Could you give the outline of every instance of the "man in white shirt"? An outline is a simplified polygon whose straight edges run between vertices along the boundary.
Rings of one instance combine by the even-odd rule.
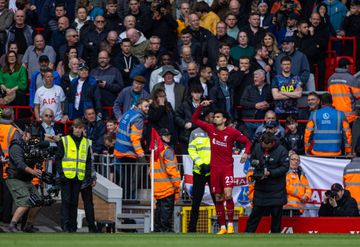
[[[65,95],[62,88],[58,85],[54,85],[53,80],[54,78],[52,69],[45,70],[44,79],[44,86],[38,88],[35,94],[34,105],[34,112],[36,120],[39,121],[40,117],[43,113],[44,109],[49,108],[54,112],[54,121],[60,121],[64,122],[68,119],[66,115],[63,115],[64,105],[65,99]]]

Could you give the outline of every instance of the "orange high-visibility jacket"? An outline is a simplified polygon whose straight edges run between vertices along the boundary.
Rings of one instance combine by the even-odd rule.
[[[249,167],[249,169],[246,175],[246,177],[248,184],[248,198],[250,202],[251,206],[253,206],[253,202],[254,192],[255,182],[250,179],[250,178],[253,174],[254,173],[254,169],[253,167]]]
[[[350,192],[352,197],[357,201],[358,208],[360,209],[360,157],[355,157],[344,169],[343,178],[344,188]]]
[[[344,112],[347,119],[349,123],[350,123],[357,119],[356,108],[356,100],[360,98],[360,82],[353,76],[349,73],[347,69],[336,68],[335,73],[329,78],[328,83],[328,90],[332,96],[333,100],[333,105],[336,109]]]
[[[14,135],[17,129],[13,126],[10,124],[0,124],[0,143],[4,156],[9,156],[9,148]],[[4,164],[3,167],[3,178],[4,180],[7,179],[7,175],[6,170],[8,166],[8,164]]]
[[[311,197],[311,195],[312,191],[309,185],[309,183],[304,173],[302,171],[299,177],[298,172],[293,170],[289,170],[286,177],[286,188],[288,197],[287,201],[288,201],[285,207],[288,207],[301,208],[300,211],[303,207],[303,203],[299,200],[305,195],[308,201]]]
[[[179,195],[180,189],[180,173],[177,167],[177,159],[174,151],[172,148],[165,144],[165,148],[160,154],[159,159],[154,162],[154,197],[156,200],[165,198],[174,194],[176,199]],[[150,175],[151,177],[151,172]]]

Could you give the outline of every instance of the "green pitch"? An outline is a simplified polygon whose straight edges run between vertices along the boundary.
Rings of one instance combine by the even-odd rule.
[[[2,233],[0,236],[0,247],[7,247],[17,246],[22,247],[111,247],[113,246],[142,247],[209,247],[214,246],[227,247],[237,246],[256,247],[260,246],[273,247],[293,247],[297,246],[308,247],[312,246],[321,247],[343,247],[360,246],[360,235],[295,235],[283,235],[253,234],[249,235],[241,234],[218,236],[211,234],[117,234],[60,234],[25,234],[21,233],[17,234],[8,234]]]

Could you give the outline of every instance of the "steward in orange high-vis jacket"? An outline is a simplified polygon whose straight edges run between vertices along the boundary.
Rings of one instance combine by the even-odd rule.
[[[174,207],[175,200],[179,199],[180,187],[180,173],[177,167],[178,163],[174,151],[168,144],[171,138],[171,133],[166,129],[160,129],[159,135],[162,139],[157,142],[164,142],[164,146],[157,144],[157,147],[162,146],[162,150],[157,150],[161,152],[158,157],[154,162],[154,197],[156,200],[156,206],[155,217],[154,232],[173,232],[172,226],[171,222],[172,222]]]
[[[328,83],[328,90],[331,94],[333,98],[333,105],[336,110],[343,111],[349,123],[351,123],[359,117],[356,113],[356,100],[360,98],[360,83],[354,76],[350,74],[348,69],[350,63],[347,59],[343,58],[339,62],[338,68],[336,68],[335,73],[329,78]]]
[[[309,183],[303,171],[300,166],[300,158],[297,154],[293,153],[290,157],[290,168],[287,174],[286,179],[286,188],[288,197],[287,199],[287,203],[283,212],[284,215],[287,215],[288,212],[292,211],[292,216],[297,216],[303,213],[303,204],[310,200],[312,191],[309,185]]]

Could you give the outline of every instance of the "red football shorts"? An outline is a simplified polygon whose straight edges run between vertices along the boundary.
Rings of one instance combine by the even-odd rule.
[[[211,193],[214,194],[221,194],[224,192],[224,188],[233,188],[234,177],[233,176],[233,166],[224,166],[220,167],[211,167],[210,177]]]

